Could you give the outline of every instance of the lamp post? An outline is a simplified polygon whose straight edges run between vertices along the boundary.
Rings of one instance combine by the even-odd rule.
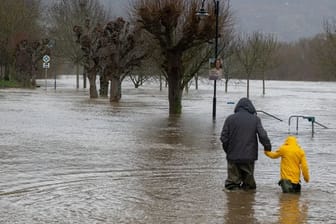
[[[219,9],[219,0],[213,0],[215,8],[216,23],[215,26],[215,61],[217,60],[218,54],[218,27]],[[214,121],[216,117],[216,77],[214,80],[214,84],[213,103],[213,112],[212,114],[213,116]],[[207,11],[205,10],[204,6],[205,0],[202,0],[202,2],[201,9],[195,14],[201,17],[203,16],[207,16],[209,15]]]

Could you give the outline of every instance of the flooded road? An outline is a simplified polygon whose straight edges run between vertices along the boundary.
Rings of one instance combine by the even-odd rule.
[[[287,223],[336,223],[334,208],[336,197],[336,114],[336,83],[312,82],[289,82],[271,81],[267,82],[266,96],[262,96],[261,81],[252,81],[250,97],[257,109],[268,113],[282,120],[282,122],[263,113],[259,114],[275,149],[283,142],[289,131],[296,134],[296,120],[288,126],[288,118],[293,115],[315,116],[316,121],[328,127],[328,129],[315,125],[313,139],[311,124],[307,119],[298,119],[298,141],[306,151],[311,177],[311,183],[302,183],[302,195],[283,195],[277,184],[279,176],[279,160],[272,160],[264,156],[261,148],[255,170],[257,192],[223,192],[226,175],[226,159],[219,140],[220,133],[225,117],[232,113],[236,102],[247,93],[245,82],[231,81],[228,93],[224,93],[224,87],[221,81],[217,87],[217,120],[212,121],[212,106],[213,82],[201,81],[198,91],[192,86],[183,99],[183,115],[176,117],[168,117],[167,90],[160,92],[157,84],[147,84],[137,90],[128,82],[123,83],[123,98],[119,104],[110,104],[108,99],[88,99],[88,90],[75,90],[75,78],[58,79],[56,92],[50,81],[47,91],[42,87],[35,90],[0,89],[0,223],[147,223]]]

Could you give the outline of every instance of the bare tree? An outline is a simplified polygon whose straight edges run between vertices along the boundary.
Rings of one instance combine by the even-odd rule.
[[[99,60],[99,64],[101,68],[101,73],[106,80],[110,80],[110,102],[118,102],[121,98],[121,85],[124,78],[137,68],[141,66],[142,61],[148,56],[150,50],[145,41],[143,33],[137,26],[126,21],[120,17],[115,20],[107,23],[104,29],[105,43],[98,52]]]
[[[324,72],[329,76],[333,76],[335,79],[336,65],[336,53],[335,55],[336,49],[336,19],[332,20],[325,20],[323,25],[324,31],[324,32],[319,38],[319,40],[318,45],[316,49],[317,57],[321,66],[322,67]]]
[[[221,42],[223,43],[222,53],[219,53],[222,55],[223,61],[223,69],[225,81],[225,91],[227,94],[228,90],[228,83],[232,76],[234,75],[235,71],[234,59],[235,47],[236,42],[235,42],[233,30],[232,32],[228,32],[229,37],[223,39]]]
[[[35,78],[36,80],[36,74],[38,70],[38,64],[41,60],[43,55],[50,54],[50,49],[48,46],[50,42],[49,39],[46,39],[31,41],[25,39],[21,41],[16,45],[15,54],[15,60],[16,80],[20,82],[23,87],[35,87],[36,85]]]
[[[247,34],[238,36],[237,41],[235,48],[235,54],[243,70],[247,77],[247,96],[249,99],[249,81],[252,75],[261,70],[263,72],[271,65],[271,61],[269,57],[272,55],[276,47],[276,43],[272,37],[265,36],[260,32],[254,32],[251,34]]]
[[[182,111],[182,93],[185,86],[188,82],[196,73],[192,72],[186,73],[186,67],[183,59],[189,50],[195,47],[203,45],[215,38],[216,18],[214,11],[210,12],[208,17],[202,20],[196,15],[196,11],[200,8],[200,1],[192,0],[136,0],[134,8],[134,16],[136,21],[141,24],[142,28],[151,34],[154,41],[155,39],[163,57],[162,66],[166,71],[168,83],[169,114],[180,114]],[[219,14],[220,14],[219,33],[223,33],[228,28],[230,19],[228,7],[221,7]]]
[[[98,94],[96,84],[96,80],[97,74],[99,70],[98,59],[99,58],[98,53],[98,49],[97,47],[101,32],[99,24],[93,31],[90,27],[90,20],[86,19],[86,31],[84,32],[82,26],[73,26],[73,30],[77,38],[76,42],[79,44],[83,54],[82,58],[83,60],[84,71],[88,78],[90,87],[89,90],[90,94],[90,98],[98,98]],[[77,75],[78,78],[78,72]]]
[[[2,0],[0,6],[0,47],[1,51],[0,56],[0,65],[4,78],[10,79],[10,71],[14,65],[15,54],[15,50],[17,46],[21,41],[26,40],[31,40],[39,38],[41,31],[39,24],[39,0]]]
[[[276,53],[279,46],[276,39],[275,39],[274,35],[270,34],[261,34],[259,39],[260,49],[259,66],[259,71],[260,71],[262,75],[262,79],[263,95],[265,95],[265,73],[266,71],[275,67],[277,62],[276,60],[275,53]]]
[[[100,72],[101,84],[100,95],[107,97],[108,83],[110,80],[110,102],[118,102],[121,98],[121,84],[123,80],[135,67],[139,67],[142,61],[146,57],[148,52],[142,37],[141,30],[127,22],[121,17],[109,22],[105,26],[98,25],[91,31],[84,34],[82,26],[74,26],[73,30],[77,37],[77,43],[79,43],[84,54],[85,61],[84,66],[85,70],[87,71],[90,82],[90,95],[91,99],[96,92],[95,83],[97,73]]]
[[[247,83],[247,98],[249,98],[249,87],[250,89],[249,82],[251,75],[257,70],[258,66],[258,62],[260,55],[260,48],[259,41],[261,37],[260,33],[256,32],[252,33],[254,34],[247,34],[238,36],[237,41],[238,39],[235,49],[235,53],[240,64],[241,64],[243,71],[246,75]]]
[[[103,5],[100,4],[98,0],[59,0],[52,5],[48,13],[48,17],[50,21],[49,30],[50,36],[56,40],[57,44],[55,51],[55,55],[59,61],[69,61],[76,65],[76,85],[79,89],[79,78],[80,66],[84,66],[84,57],[83,52],[80,47],[76,42],[76,37],[74,36],[73,29],[74,26],[81,26],[83,35],[90,33],[97,25],[106,23],[106,14]],[[91,97],[97,97],[97,94],[95,94],[93,89]],[[84,71],[85,75],[88,71]]]

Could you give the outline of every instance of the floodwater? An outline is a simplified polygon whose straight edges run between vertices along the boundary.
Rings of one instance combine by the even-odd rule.
[[[298,195],[283,194],[277,183],[279,176],[279,160],[272,160],[265,157],[260,146],[259,159],[256,163],[255,172],[257,192],[226,192],[222,190],[226,176],[226,159],[218,138],[225,118],[232,112],[236,102],[246,94],[246,83],[242,81],[230,81],[229,92],[225,94],[223,83],[217,83],[217,121],[212,120],[213,83],[206,80],[201,82],[197,91],[193,85],[183,99],[183,115],[176,117],[168,117],[167,90],[159,91],[158,84],[147,84],[135,90],[129,82],[123,82],[123,98],[119,104],[111,104],[108,99],[89,100],[88,90],[76,90],[74,77],[66,78],[57,79],[57,90],[53,89],[53,80],[48,80],[48,88],[43,87],[44,81],[40,79],[41,87],[35,90],[11,89],[0,89],[0,223],[82,223],[154,223],[217,223],[336,223],[334,208],[336,199],[336,128],[336,82],[295,82],[273,81],[266,82],[266,95],[262,96],[261,81],[251,81],[250,98],[257,108],[282,120],[278,120],[263,113],[258,113],[275,149],[281,144],[289,132],[296,135],[296,119],[288,125],[289,117],[293,115],[312,116],[327,129],[315,124],[313,138],[311,122],[302,118],[298,119],[298,141],[306,151],[312,182],[302,184],[302,193]]]

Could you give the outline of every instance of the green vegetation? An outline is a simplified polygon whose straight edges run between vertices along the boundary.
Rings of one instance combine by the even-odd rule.
[[[20,87],[20,84],[15,81],[12,81],[0,80],[0,88],[15,88]]]

